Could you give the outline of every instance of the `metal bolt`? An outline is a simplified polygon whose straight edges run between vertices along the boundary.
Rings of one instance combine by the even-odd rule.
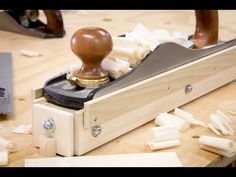
[[[97,126],[93,126],[91,130],[91,132],[92,136],[96,137],[101,133],[102,129],[100,125],[95,125]]]
[[[194,88],[190,85],[186,85],[185,88],[185,94],[186,94],[190,93],[193,89]]]
[[[37,10],[27,10],[26,9],[25,14],[30,21],[35,22],[38,20],[39,15],[39,11]]]
[[[55,128],[55,124],[53,119],[51,118],[49,118],[43,122],[43,128],[48,132],[52,132]]]

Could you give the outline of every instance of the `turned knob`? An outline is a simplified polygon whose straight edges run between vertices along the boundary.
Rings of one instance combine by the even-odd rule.
[[[78,71],[76,76],[80,82],[80,86],[81,85],[85,87],[97,87],[100,85],[109,81],[108,76],[108,72],[101,67],[102,60],[112,51],[113,44],[111,35],[105,30],[97,27],[85,27],[87,28],[78,29],[80,30],[76,31],[72,37],[71,42],[71,48],[75,55],[79,57],[80,58],[82,62],[82,66],[79,71]],[[97,83],[99,84],[94,84]]]
[[[193,36],[193,41],[195,48],[203,48],[203,47],[215,44],[218,42],[218,10],[195,10],[196,24],[195,32]]]

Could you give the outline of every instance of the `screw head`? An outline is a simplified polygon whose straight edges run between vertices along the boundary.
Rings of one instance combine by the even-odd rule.
[[[190,93],[193,89],[194,88],[190,85],[186,85],[185,88],[185,94],[186,94]]]
[[[95,125],[97,126],[93,126],[91,130],[91,132],[92,136],[96,137],[101,133],[102,129],[100,125]]]

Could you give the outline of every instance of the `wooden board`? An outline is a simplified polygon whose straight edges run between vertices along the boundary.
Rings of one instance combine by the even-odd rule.
[[[213,77],[213,81],[209,81],[209,85],[214,85],[214,82],[222,82],[222,85],[226,84],[226,79],[219,81],[216,76],[214,81],[214,75],[228,69],[232,66],[236,66],[236,60],[234,56],[236,55],[236,46],[227,49],[216,53],[198,60],[161,74],[132,85],[90,101],[86,102],[84,105],[84,124],[85,128],[89,128],[93,126],[95,117],[96,119],[95,124],[100,124],[128,113],[132,111],[136,111],[140,108],[143,113],[143,111],[148,110],[149,114],[148,113],[147,117],[154,117],[157,113],[157,111],[151,112],[149,111],[153,109],[141,108],[150,104],[156,101],[161,98],[174,93],[179,90],[185,93],[185,86],[197,83],[209,77]],[[209,91],[201,92],[193,87],[194,91],[188,95],[188,98],[193,97],[192,95],[198,93],[201,95],[206,93]],[[228,83],[236,78],[234,75],[229,75],[230,79],[229,78]],[[187,102],[185,101],[175,106],[180,106]],[[144,116],[141,114],[136,114],[135,117],[140,116]],[[208,85],[202,85],[203,90]],[[106,108],[110,105],[114,105],[108,109]],[[124,120],[128,119],[124,116]],[[213,86],[211,89],[215,89]],[[192,99],[186,99],[189,101]],[[169,109],[164,111],[170,111]],[[140,119],[140,117],[136,119]]]
[[[169,152],[167,153],[148,153],[130,154],[108,155],[87,156],[81,157],[61,157],[51,158],[31,159],[26,159],[25,162],[25,167],[182,167],[182,165],[175,152]]]
[[[231,48],[213,55],[180,67],[154,77],[117,91],[85,103],[84,110],[78,113],[75,122],[76,137],[78,136],[75,149],[75,155],[81,155],[127,132],[155,118],[159,114],[163,112],[168,112],[175,108],[180,106],[213,90],[236,79],[236,61],[234,57],[236,54],[236,47]],[[91,127],[95,125],[100,125],[102,129],[101,134],[96,137],[91,136]],[[185,85],[192,84],[193,90],[190,94],[185,94]],[[96,121],[92,120],[96,117]],[[111,107],[108,105],[114,105]]]
[[[74,116],[72,113],[50,107],[44,104],[35,103],[33,106],[33,119],[32,123],[33,127],[34,145],[38,147],[40,147],[40,136],[43,135],[47,135],[47,133],[43,127],[42,124],[43,126],[44,120],[45,121],[50,118],[54,120],[55,124],[55,131],[51,134],[49,135],[55,138],[56,138],[56,142],[57,146],[56,148],[57,153],[58,153],[65,156],[73,156],[74,154]]]
[[[195,26],[194,10],[137,10],[121,10],[117,11],[111,10],[93,11],[87,10],[85,11],[64,11],[63,15],[66,33],[66,37],[59,39],[53,39],[45,40],[8,32],[0,31],[0,46],[1,52],[13,52],[13,67],[14,73],[13,77],[14,87],[14,99],[13,101],[14,113],[7,116],[0,117],[0,123],[1,127],[0,132],[1,136],[16,143],[18,148],[18,152],[9,154],[9,162],[8,166],[24,166],[24,159],[39,157],[39,149],[34,147],[32,135],[17,134],[10,132],[20,124],[32,124],[32,113],[31,88],[38,87],[42,87],[47,79],[63,71],[68,64],[75,64],[80,62],[70,49],[69,42],[72,35],[79,28],[87,26],[96,26],[107,29],[114,37],[127,31],[131,31],[137,23],[141,23],[150,29],[164,28],[170,31],[183,31],[189,34],[193,34]],[[215,136],[210,130],[197,126],[193,126],[188,130],[181,134],[181,146],[165,150],[161,150],[157,152],[166,152],[175,151],[184,166],[195,166],[199,167],[210,166],[225,166],[235,160],[221,157],[215,154],[198,149],[198,139],[193,138],[194,136],[205,135]],[[85,155],[98,155],[119,154],[151,152],[146,143],[150,140],[151,134],[148,130],[155,126],[153,121],[148,123],[93,150]],[[183,109],[191,113],[201,120],[207,122],[209,115],[217,109],[219,105],[227,101],[236,99],[236,83],[235,81],[217,90],[199,98],[181,107]],[[236,30],[235,19],[233,18],[236,14],[236,10],[219,10],[220,27],[219,34],[220,40],[227,40],[234,39]],[[41,53],[42,57],[30,58],[19,55],[17,51],[24,49],[32,50]],[[232,119],[233,123],[232,127],[236,132],[236,117],[226,113]],[[232,136],[222,136],[234,140],[236,140],[236,135]],[[111,21],[105,21],[108,17]],[[171,102],[176,100],[170,100]]]

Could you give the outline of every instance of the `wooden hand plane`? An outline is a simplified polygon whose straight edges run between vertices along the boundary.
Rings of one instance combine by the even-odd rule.
[[[64,36],[65,34],[62,15],[60,11],[61,10],[43,10],[47,20],[47,24],[45,24],[41,21],[39,19],[39,11],[37,10],[5,10],[1,12],[0,13],[0,30],[2,30],[14,32],[37,37],[42,38],[59,38]]]
[[[33,91],[33,119],[34,141],[35,146],[40,147],[40,142],[39,138],[41,134],[47,134],[50,130],[50,136],[57,138],[57,153],[66,156],[81,155],[127,132],[152,120],[160,113],[170,111],[228,83],[236,79],[236,40],[231,40],[226,42],[218,40],[218,11],[196,11],[196,27],[194,35],[190,36],[194,44],[192,48],[187,48],[172,42],[163,43],[145,57],[140,64],[119,78],[115,80],[111,78],[98,87],[86,87],[86,83],[90,86],[90,82],[96,83],[107,76],[101,67],[101,60],[109,53],[112,46],[109,35],[106,31],[99,29],[95,30],[90,28],[83,29],[76,32],[72,38],[71,45],[73,52],[82,59],[83,64],[76,77],[78,81],[90,80],[84,84],[73,85],[66,77],[66,73],[61,74],[50,79],[45,83],[44,87]],[[97,41],[101,41],[100,45],[96,44]],[[87,35],[80,35],[85,33],[85,30]],[[94,62],[94,57],[98,59]],[[42,124],[51,126],[42,126]]]

